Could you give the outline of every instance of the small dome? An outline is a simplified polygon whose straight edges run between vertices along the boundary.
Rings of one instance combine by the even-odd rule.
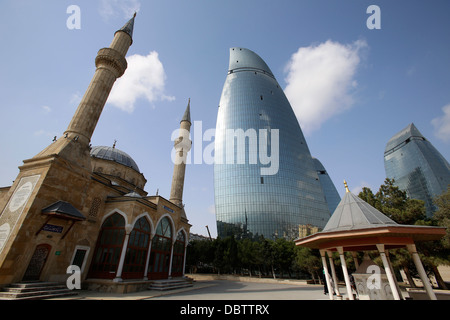
[[[132,168],[138,172],[140,172],[138,167],[135,161],[126,153],[118,149],[111,147],[101,146],[97,146],[92,148],[90,155],[93,157],[113,161]]]

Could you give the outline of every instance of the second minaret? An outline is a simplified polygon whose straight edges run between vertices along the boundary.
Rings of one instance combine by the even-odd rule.
[[[187,155],[191,148],[192,142],[189,138],[191,124],[190,113],[190,98],[185,112],[183,117],[180,123],[180,132],[179,137],[175,140],[174,145],[175,151],[176,153],[174,161],[175,162],[170,196],[170,201],[179,206],[182,207],[182,201],[185,175],[186,163]]]

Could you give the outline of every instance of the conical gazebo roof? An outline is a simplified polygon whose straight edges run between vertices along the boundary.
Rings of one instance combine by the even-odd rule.
[[[435,227],[416,225],[403,225],[397,223],[349,191],[346,182],[346,193],[332,215],[322,231],[300,239],[295,240],[296,245],[319,249],[335,250],[336,247],[341,246],[348,250],[367,250],[376,249],[376,244],[385,243],[387,248],[395,248],[414,243],[416,241],[438,240],[444,236],[446,228],[442,227]]]
[[[357,196],[350,192],[346,192],[344,197],[336,208],[333,214],[324,228],[322,232],[335,231],[352,230],[357,229],[388,225],[390,226],[398,224]]]

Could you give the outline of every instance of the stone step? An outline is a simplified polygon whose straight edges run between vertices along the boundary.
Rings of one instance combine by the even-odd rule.
[[[39,300],[50,299],[69,296],[74,296],[78,294],[74,292],[64,292],[60,293],[50,292],[52,293],[46,292],[42,292],[42,293],[38,295],[28,296],[16,296],[4,297],[0,297],[0,301],[9,300],[13,301],[20,300]]]
[[[165,290],[171,290],[194,286],[193,285],[191,281],[183,280],[157,280],[159,281],[155,281],[150,285],[149,289],[156,290],[164,291]]]
[[[15,287],[7,287],[2,290],[4,291],[0,291],[0,294],[4,292],[13,293],[24,293],[28,292],[45,291],[65,290],[67,290],[67,287],[63,286],[46,286],[42,287],[31,287],[33,288],[27,287],[23,288]]]
[[[31,281],[27,282],[14,283],[7,286],[3,288],[0,292],[0,300],[18,300],[45,299],[64,296],[68,296],[77,295],[75,291],[70,290],[65,286],[60,283],[54,282]]]
[[[7,286],[7,288],[28,288],[43,287],[60,286],[64,286],[60,283],[56,282],[33,281],[25,281],[23,282],[13,283]]]

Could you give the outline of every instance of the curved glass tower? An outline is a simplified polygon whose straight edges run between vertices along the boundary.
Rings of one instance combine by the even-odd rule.
[[[313,158],[314,165],[318,175],[320,183],[322,187],[325,198],[331,215],[333,214],[336,208],[340,202],[341,198],[335,186],[327,172],[321,162],[317,158]]]
[[[313,161],[308,147],[295,115],[285,95],[268,66],[257,54],[245,48],[231,48],[228,74],[224,85],[219,107],[216,129],[214,176],[215,202],[218,236],[254,237],[261,236],[270,239],[282,237],[289,239],[298,238],[299,225],[310,225],[323,228],[329,219],[330,215]]]
[[[402,190],[406,191],[409,198],[422,200],[426,202],[427,216],[431,216],[436,209],[433,203],[433,198],[445,192],[450,182],[450,166],[447,161],[439,152],[419,131],[412,122],[411,124],[392,137],[387,143],[384,155],[384,161],[386,174],[387,178],[394,179],[397,186]]]

